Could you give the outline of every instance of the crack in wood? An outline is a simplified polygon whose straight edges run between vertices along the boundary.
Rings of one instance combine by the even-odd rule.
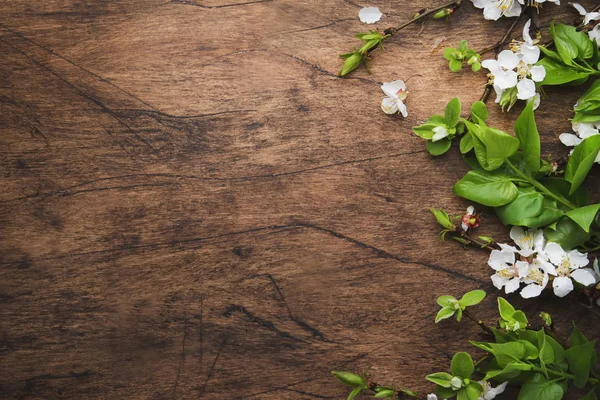
[[[198,3],[194,1],[188,0],[171,0],[170,3],[180,4],[193,6],[205,9],[213,9],[228,8],[232,7],[249,5],[254,4],[261,3],[265,3],[275,1],[273,0],[257,0],[241,3],[230,3],[221,5],[209,6]]]

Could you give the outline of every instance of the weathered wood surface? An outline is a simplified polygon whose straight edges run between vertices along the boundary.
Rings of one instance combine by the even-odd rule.
[[[370,68],[349,79],[338,79],[339,53],[358,45],[352,34],[368,29],[357,20],[358,5],[378,5],[387,16],[377,27],[384,28],[406,20],[422,7],[435,6],[440,1],[347,1],[255,0],[35,1],[13,0],[0,3],[0,183],[0,398],[289,399],[342,398],[347,391],[328,376],[329,369],[360,369],[372,364],[373,377],[428,391],[423,375],[444,368],[454,351],[470,348],[465,338],[478,332],[467,324],[432,324],[436,296],[478,288],[491,289],[485,254],[440,242],[428,208],[435,205],[459,213],[467,204],[451,195],[451,186],[467,169],[455,153],[433,160],[409,128],[442,109],[457,93],[467,105],[481,96],[484,75],[449,73],[440,49],[466,37],[478,49],[500,39],[511,22],[487,23],[468,1],[451,22],[431,21],[410,27],[391,41]],[[569,110],[581,89],[552,90],[538,114],[546,153],[565,154],[556,137],[569,128]],[[539,302],[515,301],[529,312],[550,311],[565,330],[573,318],[587,331],[599,326],[584,308],[549,297]],[[408,120],[386,116],[378,109],[382,94],[376,82],[405,78],[410,91]],[[577,15],[568,7],[548,7],[542,13],[540,24],[546,27],[553,16],[572,21]],[[507,233],[489,212],[482,232],[505,238]],[[502,116],[495,111],[491,120],[508,131],[518,113]],[[482,317],[494,317],[492,298],[480,310]]]

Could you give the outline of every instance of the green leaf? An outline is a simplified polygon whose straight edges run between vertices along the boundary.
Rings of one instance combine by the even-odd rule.
[[[471,110],[471,115],[474,123],[478,124],[485,123],[488,117],[488,111],[486,106],[484,102],[480,101],[479,101],[472,103]]]
[[[525,383],[521,388],[517,400],[561,400],[564,394],[562,387],[558,383],[551,381],[543,381],[539,382],[535,382]]]
[[[352,400],[355,398],[359,395],[360,395],[363,389],[363,387],[358,387],[353,390],[352,390],[347,399],[348,400]]]
[[[598,400],[598,398],[595,392],[596,390],[597,389],[593,389],[584,396],[579,399],[580,400]]]
[[[566,357],[569,364],[569,369],[575,376],[574,383],[576,387],[583,388],[587,383],[592,365],[592,356],[594,352],[595,341],[570,347],[566,352]]]
[[[507,204],[513,201],[518,195],[518,189],[508,176],[501,174],[482,171],[471,170],[458,182],[454,185],[453,190],[454,193],[466,199],[491,207],[499,207]]]
[[[435,319],[435,323],[437,323],[442,320],[449,318],[455,314],[456,310],[456,309],[449,307],[443,307],[437,314]]]
[[[472,290],[474,291],[467,292],[459,301],[459,303],[463,308],[468,306],[472,306],[480,303],[486,296],[486,292],[482,290]]]
[[[471,135],[468,131],[461,139],[460,144],[460,153],[465,154],[472,150],[474,145],[473,140]]]
[[[451,140],[446,137],[442,139],[435,142],[428,140],[426,144],[426,148],[432,156],[438,156],[443,154],[447,152],[451,146]]]
[[[578,57],[578,49],[576,44],[572,42],[563,29],[564,25],[562,24],[555,25],[553,21],[550,28],[558,54],[563,62],[568,65],[571,66],[574,59]]]
[[[568,217],[579,225],[584,231],[589,233],[591,224],[594,222],[596,215],[600,209],[600,203],[591,205],[585,207],[581,207],[570,211],[566,213]]]
[[[452,388],[448,387],[448,388],[438,385],[436,385],[436,389],[435,390],[439,397],[443,399],[448,399],[453,397],[456,396],[456,393]]]
[[[448,295],[442,295],[436,300],[437,304],[443,307],[448,307],[452,306],[453,307],[458,301],[455,297]]]
[[[339,371],[330,371],[334,376],[343,383],[349,386],[363,386],[365,383],[362,377],[353,373],[349,372]]]
[[[502,343],[484,343],[471,341],[470,343],[494,355],[496,359],[497,364],[502,368],[516,361],[524,361],[537,358],[539,354],[538,349],[530,342],[522,340],[515,341]]]
[[[545,341],[552,347],[554,355],[554,363],[558,363],[563,361],[566,357],[566,353],[564,347],[558,342],[553,338],[550,336],[546,335]]]
[[[523,371],[529,371],[532,369],[532,365],[524,362],[515,361],[508,364],[502,369],[498,370],[489,370],[484,378],[485,381],[498,377],[500,375],[508,377],[513,378],[519,375]]]
[[[532,172],[537,172],[540,168],[540,139],[534,116],[533,102],[529,102],[517,120],[515,126],[515,131],[523,152],[523,158],[526,165]]]
[[[386,398],[395,396],[395,392],[393,390],[387,389],[385,389],[380,391],[373,397],[376,398]]]
[[[449,62],[449,67],[452,72],[458,72],[462,70],[462,60],[452,59]]]
[[[474,147],[476,156],[482,168],[486,170],[491,171],[496,169],[503,165],[506,160],[511,156],[516,153],[519,147],[519,143],[518,139],[500,130],[492,128],[475,125],[465,120],[466,125],[473,138]]]
[[[437,372],[439,373],[434,373],[426,376],[427,380],[440,386],[445,388],[449,388],[451,387],[451,383],[452,375],[442,372]]]
[[[451,364],[451,371],[454,376],[460,377],[464,379],[469,379],[474,371],[474,365],[471,357],[468,353],[464,352],[457,352],[453,357]]]
[[[517,198],[509,204],[495,209],[496,213],[502,222],[506,225],[525,226],[529,226],[528,223],[543,212],[544,200],[544,196],[532,188],[519,188]]]
[[[579,225],[569,218],[563,216],[556,224],[555,228],[548,227],[545,231],[545,235],[548,241],[560,244],[563,249],[570,250],[575,248],[583,244],[590,239],[590,235],[583,230]]]
[[[446,229],[454,230],[457,227],[450,220],[449,216],[448,215],[445,211],[437,209],[430,209],[430,210],[436,219],[439,224]]]
[[[575,70],[561,62],[552,59],[546,56],[535,65],[543,65],[546,71],[546,75],[541,85],[561,85],[572,82],[577,84],[581,80],[587,79],[589,77],[589,73]]]
[[[497,299],[499,312],[501,317],[505,320],[509,320],[512,319],[513,315],[516,311],[514,307],[507,301],[503,298],[502,297],[498,297]]]
[[[356,69],[362,64],[363,60],[363,55],[358,53],[354,53],[346,57],[345,58],[346,54],[342,55],[345,60],[344,64],[340,72],[339,71],[339,76],[343,77]]]
[[[459,98],[455,96],[447,105],[445,111],[445,122],[448,128],[452,128],[456,126],[459,120],[461,111],[461,103]]]
[[[561,53],[559,43],[568,42],[563,44],[569,47],[568,52],[573,51],[569,46],[574,46],[576,55],[572,58],[589,59],[594,55],[593,43],[586,32],[578,31],[576,27],[562,24],[557,24],[555,27],[555,34],[559,41],[555,43],[559,54]]]
[[[461,395],[464,400],[478,400],[483,391],[483,389],[479,383],[475,382],[471,382],[465,387],[460,390],[457,397],[457,400],[461,400]]]
[[[572,333],[570,339],[570,346],[573,347],[585,344],[589,342],[589,341],[579,330],[573,322],[573,328]]]
[[[584,140],[577,146],[575,148],[567,164],[565,171],[565,179],[571,183],[570,194],[573,194],[577,189],[582,184],[593,165],[600,151],[600,135],[595,135],[589,137]]]

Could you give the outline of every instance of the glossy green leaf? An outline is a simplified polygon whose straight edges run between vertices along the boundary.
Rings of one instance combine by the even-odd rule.
[[[523,154],[524,161],[528,168],[533,172],[537,172],[540,168],[540,139],[534,116],[534,102],[529,102],[515,123],[515,129],[516,135],[520,143]]]
[[[533,382],[524,384],[521,388],[517,400],[562,400],[564,393],[562,387],[558,383],[551,381],[544,381],[540,382]]]
[[[459,120],[461,111],[461,103],[459,98],[455,96],[447,105],[445,111],[445,120],[446,124],[450,129],[456,126]]]
[[[453,357],[451,364],[451,371],[453,375],[466,379],[470,378],[474,370],[474,365],[471,357],[468,353],[464,352],[457,352]]]
[[[518,195],[518,189],[508,176],[502,174],[471,170],[458,182],[454,185],[453,190],[454,193],[464,198],[487,206],[498,207],[505,205],[513,201]]]
[[[593,223],[597,214],[600,209],[600,203],[596,204],[578,208],[570,211],[566,213],[568,217],[579,225],[585,232],[589,232],[591,224]]]
[[[506,205],[495,209],[496,213],[505,225],[528,226],[528,222],[538,216],[543,212],[544,200],[544,196],[532,188],[519,188],[518,196],[516,197],[514,201]]]
[[[575,82],[579,83],[580,80],[583,80],[588,78],[590,74],[582,71],[577,71],[561,62],[552,59],[547,57],[539,61],[536,65],[544,66],[546,71],[546,75],[541,85],[562,85],[568,83]]]
[[[452,375],[442,372],[437,372],[439,373],[434,373],[426,376],[426,379],[431,382],[446,388],[450,388],[451,386],[450,382],[452,378]]]
[[[566,350],[566,357],[569,364],[569,369],[575,376],[574,383],[576,387],[583,388],[587,383],[592,365],[592,355],[594,352],[595,341],[594,341],[583,344],[573,346]]]
[[[571,250],[583,244],[590,239],[590,235],[583,230],[580,226],[568,217],[562,217],[556,224],[555,228],[550,227],[545,230],[545,235],[548,241],[555,242],[561,245],[562,248],[566,250]]]
[[[437,323],[442,320],[452,317],[455,313],[456,311],[457,310],[452,307],[443,307],[437,314],[435,319],[435,323]]]
[[[443,154],[447,152],[451,146],[451,140],[446,137],[442,139],[435,142],[428,140],[426,144],[426,148],[432,156],[438,156]]]
[[[473,141],[471,134],[468,132],[461,138],[460,143],[460,153],[465,154],[472,150],[474,146]]]
[[[467,292],[459,301],[460,305],[463,307],[472,306],[480,303],[486,296],[486,292],[482,290],[472,290],[474,291]]]
[[[565,171],[565,179],[571,183],[570,194],[574,193],[577,189],[582,184],[593,165],[600,151],[600,135],[595,135],[589,137],[584,140],[577,146],[575,148],[567,164]]]

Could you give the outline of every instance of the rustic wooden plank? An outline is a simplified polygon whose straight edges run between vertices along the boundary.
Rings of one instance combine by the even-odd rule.
[[[359,70],[352,79],[337,79],[338,53],[357,45],[351,35],[366,28],[355,18],[361,2],[342,0],[319,2],[298,0],[50,1],[39,4],[20,0],[0,3],[0,135],[2,186],[0,193],[0,398],[243,398],[270,399],[343,398],[344,390],[327,375],[332,368],[360,369],[372,364],[376,379],[400,382],[422,390],[429,388],[422,376],[446,365],[453,352],[468,348],[465,338],[478,332],[467,325],[432,325],[436,296],[478,288],[491,289],[485,255],[440,242],[427,208],[436,205],[458,213],[467,205],[451,195],[451,186],[467,170],[456,153],[433,160],[410,130],[458,94],[466,105],[479,97],[484,77],[468,73],[450,75],[440,50],[466,36],[477,48],[500,38],[511,21],[487,23],[469,3],[449,23],[428,21],[393,39],[368,72]],[[556,138],[569,128],[569,110],[581,89],[551,89],[538,115],[546,153],[566,153]],[[381,114],[379,82],[397,78],[408,80],[410,116],[405,121]],[[573,318],[587,331],[598,325],[583,308],[547,297],[541,303],[514,301],[529,312],[550,311],[565,330]],[[397,23],[438,2],[373,1],[387,14],[381,27]],[[568,7],[548,8],[539,21],[545,27],[553,17],[576,18]],[[507,237],[505,230],[487,210],[482,233]],[[502,115],[494,108],[490,119],[508,131],[517,114]],[[494,317],[492,300],[480,308],[483,317]]]

